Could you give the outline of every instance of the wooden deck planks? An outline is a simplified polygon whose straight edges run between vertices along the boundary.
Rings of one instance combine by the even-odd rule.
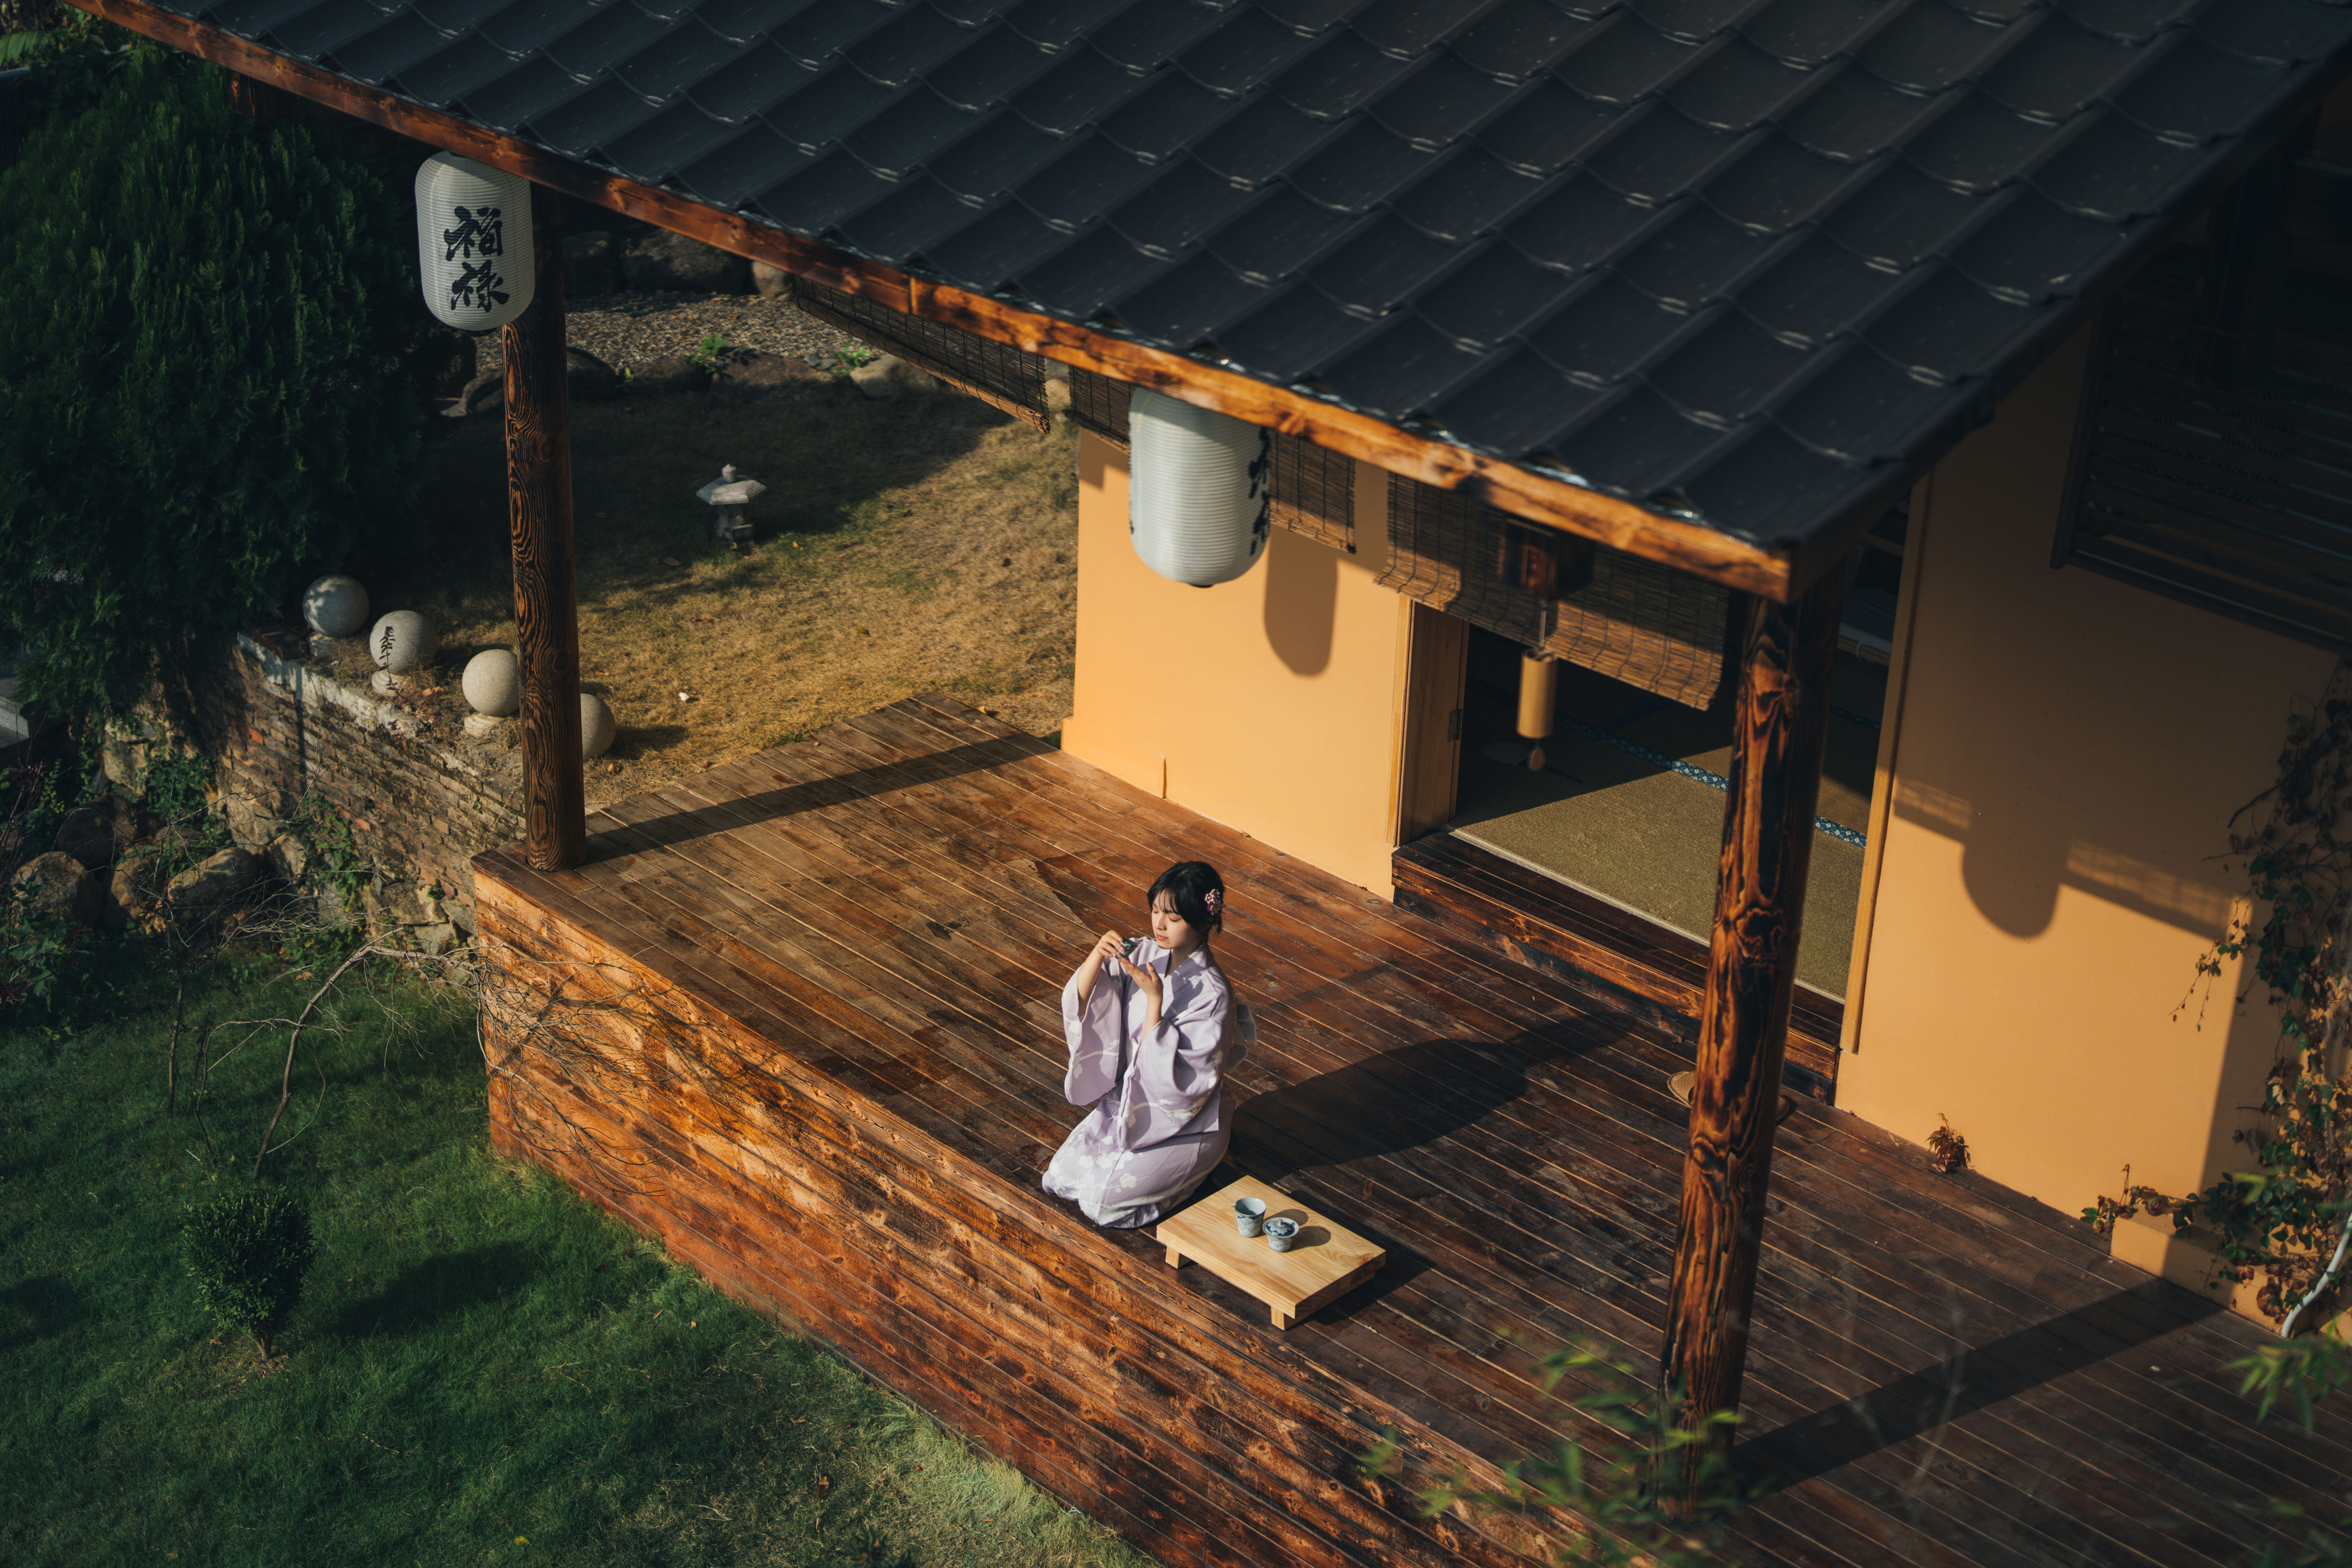
[[[2000,1471],[2008,1469],[2008,1456],[1996,1448],[1984,1456],[1989,1467],[1988,1475],[1996,1477]],[[2099,1445],[2099,1439],[2089,1432],[2064,1434],[2069,1441],[2078,1444],[2087,1443],[2095,1449]],[[2127,1456],[2110,1456],[2110,1467],[2129,1474],[2132,1467]],[[1942,1339],[1934,1347],[1938,1351],[1948,1351],[1956,1342]],[[1898,1347],[1898,1351],[1914,1351],[1919,1347],[1915,1346]],[[1996,1478],[1990,1482],[1997,1490],[2001,1484]],[[2104,1470],[2095,1473],[2104,1477]],[[2026,1439],[2029,1447],[2032,1439]]]
[[[1684,1114],[1662,1088],[1681,1047],[1577,989],[947,704],[920,698],[624,803],[591,821],[591,861],[575,873],[535,873],[507,851],[482,857],[487,931],[528,963],[591,960],[702,1001],[657,1049],[615,1044],[587,1082],[530,1085],[547,1106],[567,1092],[598,1134],[550,1163],[725,1281],[829,1335],[887,1378],[1074,1498],[1108,1469],[1126,1477],[1111,1521],[1172,1561],[1385,1562],[1505,1552],[1504,1534],[1420,1521],[1394,1493],[1344,1480],[1347,1457],[1393,1423],[1427,1474],[1455,1459],[1479,1469],[1544,1443],[1559,1420],[1530,1378],[1531,1351],[1583,1333],[1655,1354]],[[1805,1479],[1751,1521],[1744,1549],[1755,1563],[2226,1563],[2270,1529],[2244,1513],[2267,1490],[2325,1496],[2343,1490],[2344,1438],[2254,1428],[2218,1366],[2248,1339],[2105,1259],[2088,1234],[1989,1184],[1937,1181],[1892,1137],[1807,1108],[1782,1131],[1759,1293],[1748,1436]],[[1391,1270],[1270,1345],[1244,1321],[1256,1303],[1216,1281],[1171,1281],[1148,1238],[1101,1234],[1035,1190],[1036,1174],[1077,1113],[1061,1105],[1057,993],[1073,956],[1104,923],[1132,928],[1149,876],[1188,853],[1218,862],[1235,890],[1221,956],[1261,1016],[1260,1052],[1233,1076],[1244,1103],[1233,1158],[1392,1248]],[[1957,1360],[1998,1396],[1878,1442],[1837,1415],[1859,1395],[1895,1413],[1940,1396]],[[1213,1543],[1162,1521],[1171,1506],[1239,1508],[1273,1479],[1303,1500],[1297,1516]],[[657,1201],[599,1164],[633,1146],[674,1195]],[[496,1095],[518,1147],[537,1111],[510,1092]],[[699,1087],[668,1067],[698,1053],[730,1065]],[[1131,1380],[1158,1350],[1180,1354],[1181,1375]],[[956,1376],[928,1396],[924,1357],[952,1359]]]

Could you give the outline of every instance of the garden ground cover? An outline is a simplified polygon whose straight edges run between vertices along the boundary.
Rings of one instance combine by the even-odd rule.
[[[943,689],[1039,736],[1054,736],[1070,711],[1075,651],[1076,475],[1073,434],[1042,434],[975,400],[948,393],[876,402],[842,385],[732,405],[705,392],[645,393],[571,407],[582,685],[609,700],[621,727],[614,748],[587,772],[593,807],[922,692]],[[435,479],[411,539],[374,541],[360,571],[377,614],[398,607],[423,610],[444,629],[432,722],[454,735],[466,714],[456,675],[474,651],[514,643],[502,417],[478,414],[436,444]],[[725,464],[769,486],[751,510],[759,538],[745,555],[711,538],[712,510],[694,496]],[[349,640],[338,668],[356,682],[373,673],[361,639]]]
[[[308,1197],[320,1248],[309,1287],[271,1361],[201,1320],[175,1245],[183,1206],[245,1175],[280,1078],[285,1032],[266,1028],[215,1070],[195,1105],[165,1113],[161,1066],[171,982],[152,945],[135,937],[96,950],[60,1010],[0,1019],[0,1549],[16,1564],[209,1563],[940,1564],[951,1568],[1141,1568],[1150,1561],[997,1464],[972,1454],[824,1349],[727,1301],[544,1174],[490,1155],[471,997],[455,987],[377,976],[341,1005],[342,1030],[303,1048],[286,1149],[270,1156],[263,1180]],[[188,1007],[197,1025],[291,1013],[318,983],[270,954],[214,963]]]

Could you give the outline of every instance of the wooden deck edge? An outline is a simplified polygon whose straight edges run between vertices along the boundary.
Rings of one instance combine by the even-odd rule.
[[[1695,1051],[1706,955],[1703,945],[1493,854],[1450,833],[1438,833],[1401,847],[1391,856],[1396,903],[1568,985],[1585,996],[1653,1027]],[[1790,1016],[1784,1077],[1787,1088],[1834,1104],[1843,1005],[1801,992]]]
[[[1024,1231],[1028,1256],[1005,1251],[1029,1195],[993,1191],[1003,1181],[847,1089],[804,1101],[779,1076],[777,1100],[798,1103],[792,1117],[721,1091],[724,1105],[659,1064],[682,1051],[759,1051],[796,1078],[814,1070],[772,1060],[791,1048],[712,1011],[691,977],[675,980],[595,940],[480,863],[485,943],[512,973],[540,962],[636,971],[674,996],[689,1038],[615,1040],[588,1092],[552,1058],[527,1063],[494,1035],[486,1006],[493,1147],[552,1169],[595,1204],[658,1240],[729,1295],[835,1345],[887,1385],[1169,1563],[1236,1568],[1270,1564],[1517,1567],[1544,1545],[1517,1521],[1423,1521],[1412,1491],[1459,1464],[1483,1479],[1492,1465],[1360,1390],[1245,1340],[1208,1343],[1191,1319],[1213,1317],[1215,1305],[1095,1274],[1098,1260]],[[1352,1477],[1348,1461],[1386,1427],[1397,1428],[1411,1458],[1403,1484]],[[607,1009],[596,1028],[643,1030]],[[870,1133],[845,1127],[853,1113],[877,1121]],[[1219,1531],[1203,1522],[1222,1517],[1253,1523]]]

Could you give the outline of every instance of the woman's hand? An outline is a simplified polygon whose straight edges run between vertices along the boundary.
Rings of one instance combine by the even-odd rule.
[[[1106,931],[1097,940],[1074,973],[1073,981],[1081,1007],[1087,1003],[1106,963],[1115,960],[1124,963],[1123,940],[1116,931]]]
[[[1113,955],[1129,977],[1142,991],[1146,999],[1146,1014],[1141,1029],[1147,1032],[1155,1029],[1160,1019],[1163,988],[1162,977],[1158,972],[1147,967],[1139,966],[1127,957],[1123,948],[1114,948]]]

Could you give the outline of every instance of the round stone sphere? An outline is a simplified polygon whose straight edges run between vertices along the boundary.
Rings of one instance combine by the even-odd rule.
[[[593,758],[600,756],[611,747],[617,735],[617,721],[604,698],[593,693],[582,693],[581,700],[582,738],[583,758]]]
[[[467,664],[461,677],[462,693],[475,713],[502,717],[519,714],[521,698],[518,659],[513,652],[503,647],[478,652]]]
[[[368,622],[369,599],[364,587],[355,579],[342,574],[330,574],[315,580],[304,592],[301,609],[307,623],[316,632],[335,639],[355,636]]]
[[[369,635],[370,651],[379,667],[396,674],[412,674],[428,664],[438,647],[438,633],[425,616],[415,611],[394,611],[378,619]]]

